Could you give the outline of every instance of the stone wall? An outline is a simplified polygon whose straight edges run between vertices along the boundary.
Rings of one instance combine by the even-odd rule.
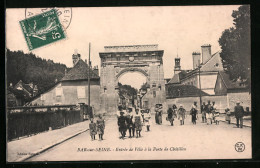
[[[246,111],[246,107],[249,107],[250,112],[251,110],[251,95],[247,92],[242,92],[238,93],[228,93],[227,95],[223,95],[217,96],[218,95],[210,96],[202,96],[202,104],[204,101],[207,105],[208,100],[212,101],[211,102],[215,101],[216,106],[219,112],[224,112],[225,109],[228,108],[232,111],[234,110],[235,103],[238,99],[241,103],[241,104],[244,108]],[[181,98],[167,99],[167,106],[169,107],[173,105],[174,104],[178,105],[176,106],[179,107],[181,103],[182,104],[186,110],[190,110],[192,105],[194,102],[195,100],[199,105],[200,100],[199,97],[183,97]]]
[[[241,104],[244,108],[245,110],[247,106],[248,107],[249,107],[250,112],[251,110],[251,94],[248,93],[250,92],[241,92],[239,93],[227,93],[228,104],[229,108],[233,110],[235,105],[236,105],[236,101],[240,101],[240,106]]]

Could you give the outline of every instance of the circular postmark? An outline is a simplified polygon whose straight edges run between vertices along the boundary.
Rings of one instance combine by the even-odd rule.
[[[235,145],[235,150],[238,152],[243,152],[245,149],[245,144],[242,142],[237,142]]]
[[[64,30],[68,28],[71,22],[72,18],[72,8],[64,7],[66,8],[58,8],[54,7],[56,8],[26,8],[25,11],[25,19],[29,18],[34,16],[51,10],[52,9],[56,9],[57,14],[59,18],[60,22],[63,27]]]

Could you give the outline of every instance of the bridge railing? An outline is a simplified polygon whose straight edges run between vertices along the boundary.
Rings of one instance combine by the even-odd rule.
[[[83,121],[83,115],[84,111],[80,110],[80,108],[75,105],[67,105],[63,106],[58,105],[54,106],[37,106],[19,107],[15,107],[7,108],[7,135],[8,141],[21,137],[28,136],[49,130],[61,128],[69,125]]]

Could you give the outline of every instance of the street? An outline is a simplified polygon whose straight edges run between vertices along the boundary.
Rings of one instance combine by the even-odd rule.
[[[222,122],[218,125],[206,125],[205,123],[201,123],[201,116],[199,116],[199,120],[197,120],[197,125],[192,125],[190,115],[185,121],[185,125],[181,126],[179,120],[175,119],[174,126],[170,126],[169,122],[165,120],[167,114],[163,114],[163,125],[156,125],[154,119],[154,115],[152,115],[151,122],[151,131],[146,133],[146,127],[143,127],[141,134],[142,138],[128,138],[128,130],[127,133],[127,138],[123,140],[119,138],[119,134],[116,116],[106,118],[106,127],[103,141],[96,140],[92,141],[88,131],[81,134],[34,157],[26,161],[81,161],[114,160],[160,160],[169,159],[173,160],[190,159],[229,159],[236,158],[238,159],[251,158],[251,128],[245,127],[243,129],[235,128],[235,125]],[[245,150],[242,152],[237,152],[234,145],[238,142],[243,142],[245,145]],[[96,135],[96,139],[98,139],[98,135]],[[85,128],[88,128],[87,123]]]

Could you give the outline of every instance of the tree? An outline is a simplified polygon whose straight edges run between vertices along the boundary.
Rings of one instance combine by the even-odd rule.
[[[222,35],[219,40],[219,44],[220,44],[222,50],[220,54],[220,56],[222,59],[223,66],[225,71],[229,74],[232,80],[236,80],[240,78],[247,81],[246,83],[250,86],[251,82],[251,69],[250,36],[250,9],[249,5],[243,5],[238,8],[238,10],[233,11],[232,15],[234,23],[234,27],[232,27],[223,31]]]

